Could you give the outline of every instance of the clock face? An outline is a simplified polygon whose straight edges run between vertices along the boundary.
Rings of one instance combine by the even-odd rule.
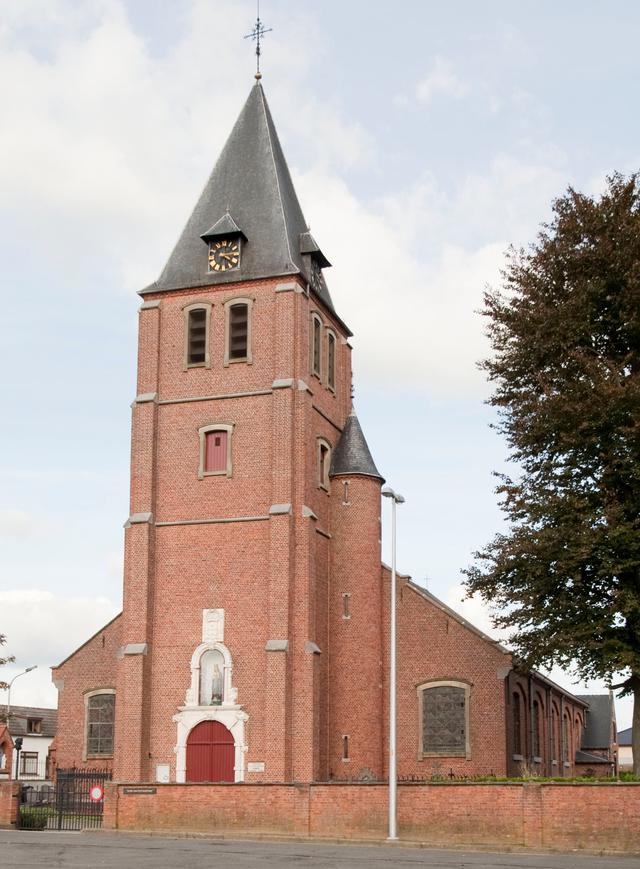
[[[224,272],[231,269],[235,269],[239,267],[240,257],[240,242],[236,239],[225,239],[210,242],[208,259],[209,263],[209,271],[218,272]]]
[[[322,271],[320,267],[314,258],[311,263],[311,283],[314,289],[318,292],[322,289],[323,279]]]

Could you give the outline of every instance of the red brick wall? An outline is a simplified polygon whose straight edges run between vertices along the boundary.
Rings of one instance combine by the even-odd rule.
[[[57,734],[50,750],[55,753],[56,765],[62,768],[73,766],[82,766],[98,768],[111,768],[112,758],[83,758],[85,731],[85,710],[84,693],[102,688],[115,688],[116,678],[117,653],[121,645],[121,615],[117,617],[89,640],[75,653],[58,667],[52,668],[52,677],[58,686],[58,715]],[[116,722],[120,712],[116,698]]]
[[[442,784],[400,784],[398,790],[398,823],[400,839],[436,845],[491,846],[625,851],[637,853],[640,840],[640,784]],[[385,839],[387,832],[387,788],[383,785],[330,784],[322,785],[156,785],[156,794],[125,794],[126,785],[107,785],[104,824],[107,829],[209,832],[253,835],[257,833],[351,839]]]
[[[506,772],[506,749],[504,679],[512,658],[471,628],[464,625],[400,577],[397,597],[398,737],[397,748],[399,776],[416,776],[429,778],[434,775],[484,775],[492,773],[503,776]],[[470,757],[420,757],[417,687],[427,681],[458,681],[469,684]],[[388,624],[389,570],[383,571],[384,587],[384,652],[388,649]],[[386,722],[388,714],[388,663],[385,659],[384,713]]]
[[[15,825],[19,795],[19,783],[12,781],[0,781],[0,829],[5,828],[9,828]]]
[[[330,588],[330,641],[328,649],[330,661],[329,690],[327,700],[330,717],[329,743],[330,777],[340,779],[356,779],[367,770],[377,779],[382,778],[382,735],[385,726],[381,716],[382,701],[381,601],[382,585],[380,570],[380,480],[363,476],[346,475],[333,478],[331,488],[332,524]],[[349,617],[345,619],[343,594],[349,594]],[[348,758],[343,758],[343,739],[348,736]],[[345,504],[345,482],[349,486]]]
[[[329,556],[327,535],[330,523],[329,496],[317,483],[317,438],[322,437],[335,447],[350,404],[350,350],[340,337],[344,331],[326,310],[320,311],[324,324],[338,334],[336,393],[325,387],[325,352],[320,380],[310,373],[309,337],[311,312],[319,307],[294,278],[246,282],[145,296],[145,303],[159,302],[159,307],[143,308],[140,315],[138,394],[155,394],[157,401],[133,405],[131,513],[152,513],[153,524],[134,524],[126,531],[125,586],[122,643],[148,643],[147,658],[126,658],[119,664],[118,693],[124,712],[119,718],[116,778],[149,781],[157,763],[169,763],[175,776],[176,714],[190,683],[190,658],[201,640],[202,609],[219,607],[225,609],[225,642],[234,660],[233,680],[240,703],[249,716],[247,762],[267,760],[266,772],[247,774],[247,780],[311,779],[327,775],[327,712],[321,701],[327,694],[327,607]],[[224,365],[224,303],[236,297],[251,297],[252,361]],[[200,426],[218,423],[232,425],[232,475],[198,478]],[[209,347],[210,367],[184,368],[185,306],[198,302],[211,304]],[[288,653],[264,653],[269,639],[290,641]],[[292,504],[291,514],[266,517],[272,504]],[[215,523],[206,520],[258,517],[255,521]],[[291,387],[272,389],[274,381],[294,379]],[[308,641],[317,643],[325,656],[309,653]],[[303,516],[303,506],[312,508],[318,519]]]

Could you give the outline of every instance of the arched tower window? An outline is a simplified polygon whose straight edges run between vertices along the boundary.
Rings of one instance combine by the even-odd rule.
[[[226,367],[231,363],[252,362],[252,337],[251,316],[253,300],[249,298],[237,298],[229,300],[225,303],[225,346],[224,363]]]
[[[336,375],[336,337],[334,333],[328,330],[327,335],[327,385],[330,390],[335,391]]]
[[[211,649],[204,652],[200,660],[200,673],[199,700],[201,706],[217,706],[222,705],[224,698],[224,658],[221,651],[217,649]]]
[[[331,462],[331,446],[326,440],[319,438],[317,442],[318,443],[317,452],[318,476],[318,486],[328,491],[330,483],[329,474]]]
[[[197,367],[210,367],[209,340],[211,303],[193,303],[183,309],[185,320],[185,335],[184,368]]]
[[[322,325],[322,321],[317,314],[313,314],[311,322],[311,372],[319,378],[321,378],[321,347]]]
[[[227,424],[214,424],[200,427],[198,431],[200,440],[199,459],[199,479],[209,476],[223,475],[229,477],[232,473],[232,441],[233,425]]]

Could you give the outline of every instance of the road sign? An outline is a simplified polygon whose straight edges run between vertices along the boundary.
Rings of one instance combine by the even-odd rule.
[[[99,802],[103,800],[104,794],[104,790],[102,786],[98,785],[93,785],[90,790],[90,798],[92,802]]]

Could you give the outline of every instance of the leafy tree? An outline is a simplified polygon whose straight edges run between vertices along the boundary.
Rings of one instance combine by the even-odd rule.
[[[10,657],[4,658],[0,657],[0,666],[10,663],[14,661],[14,657]],[[3,710],[0,710],[0,724],[6,720],[6,716]],[[0,680],[0,690],[5,690],[9,687],[4,681]],[[0,646],[4,645],[6,641],[5,635],[0,634]]]
[[[633,734],[634,773],[640,776],[640,191],[638,178],[614,174],[601,198],[590,197],[570,189],[553,204],[553,216],[529,250],[509,250],[500,289],[486,292],[484,309],[493,355],[481,363],[495,389],[489,403],[499,410],[495,428],[505,437],[518,472],[512,477],[500,474],[497,492],[510,526],[476,555],[476,563],[465,572],[467,591],[492,603],[495,626],[510,629],[513,648],[529,666],[566,665],[583,678],[623,679],[616,687],[634,695]]]

